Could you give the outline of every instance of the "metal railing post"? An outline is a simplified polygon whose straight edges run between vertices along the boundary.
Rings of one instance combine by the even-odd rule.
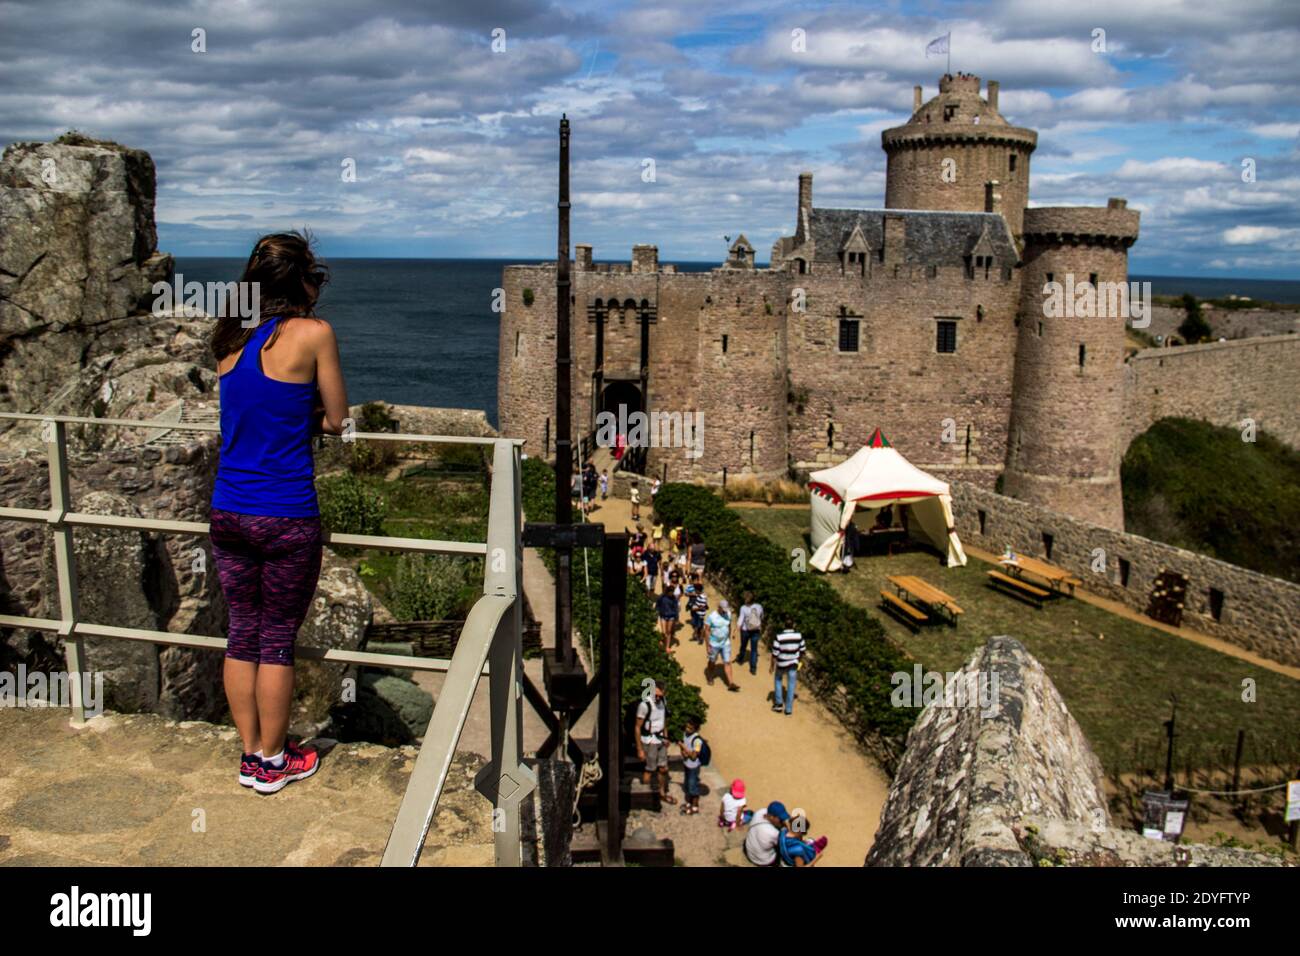
[[[70,483],[67,463],[65,422],[47,419],[42,425],[43,436],[46,440],[54,553],[59,596],[60,633],[64,641],[73,726],[82,726],[85,722],[82,676],[85,659],[84,638],[74,633],[78,615],[77,569],[75,561],[73,529],[64,519],[71,506]]]
[[[491,727],[491,761],[475,779],[476,788],[493,802],[493,823],[496,866],[521,866],[521,805],[536,787],[536,776],[523,762],[522,689],[522,552],[520,533],[522,516],[519,449],[506,442],[499,442],[494,451],[493,475],[489,510],[488,549],[484,594],[511,597],[513,604],[500,621],[490,647],[488,680]]]

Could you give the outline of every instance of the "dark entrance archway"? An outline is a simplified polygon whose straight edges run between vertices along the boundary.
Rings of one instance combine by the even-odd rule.
[[[625,420],[635,412],[645,411],[640,386],[635,381],[615,380],[606,383],[602,396],[600,411],[610,413],[621,421]],[[625,407],[625,411],[619,407]]]

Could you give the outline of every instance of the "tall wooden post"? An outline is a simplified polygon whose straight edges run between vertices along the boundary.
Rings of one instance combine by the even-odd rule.
[[[565,114],[559,124],[558,237],[556,283],[556,452],[555,522],[562,527],[571,523],[570,491],[574,469],[571,434],[570,249],[569,152],[570,125]],[[555,602],[556,620],[556,661],[567,668],[573,664],[571,596],[571,548],[563,545],[556,548]]]
[[[622,860],[622,815],[620,801],[622,769],[621,737],[622,729],[622,689],[623,673],[622,650],[627,589],[627,556],[629,535],[625,532],[607,534],[602,553],[602,610],[600,650],[600,702],[598,736],[598,758],[601,768],[601,807],[604,820],[602,855],[608,864]]]

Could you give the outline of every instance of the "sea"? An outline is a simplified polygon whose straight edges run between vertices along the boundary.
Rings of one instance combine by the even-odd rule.
[[[529,260],[463,259],[329,259],[331,277],[316,310],[335,327],[350,402],[380,400],[397,404],[483,409],[492,425],[497,425],[497,393],[498,315],[492,311],[494,290],[501,285],[502,266]],[[1186,278],[1132,275],[1130,281],[1151,281],[1154,295],[1180,295],[1186,291],[1205,299],[1235,294],[1278,303],[1300,303],[1300,282],[1262,279]],[[187,282],[230,282],[239,278],[245,259],[176,257],[176,269]],[[706,271],[716,266],[714,262],[678,262],[678,271]]]

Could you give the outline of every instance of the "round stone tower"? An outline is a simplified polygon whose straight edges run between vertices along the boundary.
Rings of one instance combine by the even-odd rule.
[[[913,115],[906,124],[882,131],[882,144],[887,154],[886,207],[911,210],[994,211],[992,193],[1001,192],[1001,211],[1015,236],[1020,237],[1028,195],[1030,154],[1036,149],[1037,135],[1033,130],[1011,126],[998,112],[998,82],[988,82],[987,99],[980,96],[980,77],[960,74],[939,79],[939,95],[922,104],[921,86],[915,88]]]
[[[1027,209],[1024,216],[1022,274],[1011,423],[1002,492],[1105,527],[1123,529],[1123,514],[1119,472],[1126,320],[1133,306],[1127,282],[1127,249],[1137,238],[1139,213],[1127,209],[1125,199],[1111,199],[1107,207],[1044,207]]]

